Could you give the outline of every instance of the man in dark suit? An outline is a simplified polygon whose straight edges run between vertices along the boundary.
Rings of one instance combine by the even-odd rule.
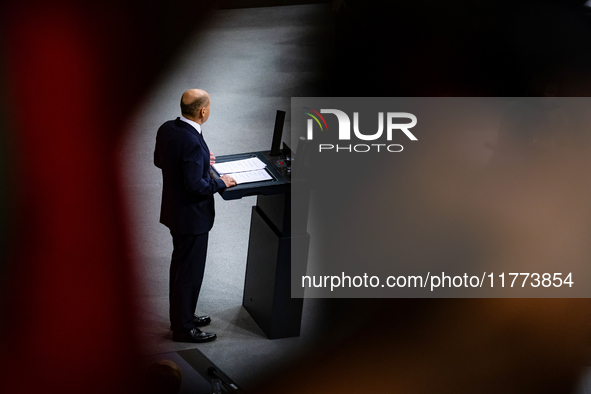
[[[214,333],[202,332],[198,327],[209,324],[211,320],[208,316],[194,316],[204,272],[208,241],[208,233],[213,225],[215,213],[213,194],[237,183],[234,179],[226,175],[216,180],[210,177],[210,165],[216,160],[203,139],[201,125],[207,121],[210,113],[210,97],[204,90],[192,89],[183,93],[181,100],[181,116],[175,120],[165,122],[158,130],[154,155],[154,164],[161,169],[163,177],[163,187],[160,222],[169,228],[173,239],[173,250],[170,271],[170,281],[169,296],[171,329],[173,333],[173,340],[179,342],[205,342],[217,339]]]

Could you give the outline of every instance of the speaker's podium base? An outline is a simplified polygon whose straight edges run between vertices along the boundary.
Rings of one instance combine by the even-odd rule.
[[[243,305],[267,336],[272,339],[300,336],[300,330],[303,302],[303,298],[291,298],[291,246],[299,247],[302,242],[306,248],[310,240],[308,235],[294,237],[281,235],[259,207],[255,206],[252,210],[251,226],[243,301]]]

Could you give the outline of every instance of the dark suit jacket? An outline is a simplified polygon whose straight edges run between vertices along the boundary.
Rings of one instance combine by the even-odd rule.
[[[202,234],[207,232],[212,228],[215,214],[213,194],[226,186],[221,179],[211,179],[209,174],[210,168],[210,155],[209,150],[202,136],[190,124],[178,119],[166,122],[158,129],[154,157],[154,164],[162,169],[163,179],[163,187],[160,222],[168,227],[172,232],[182,234]]]

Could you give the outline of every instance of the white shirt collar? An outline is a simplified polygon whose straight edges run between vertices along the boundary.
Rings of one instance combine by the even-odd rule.
[[[193,121],[186,118],[182,115],[180,116],[180,120],[181,120],[189,124],[195,128],[198,132],[200,135],[201,133],[201,125]]]

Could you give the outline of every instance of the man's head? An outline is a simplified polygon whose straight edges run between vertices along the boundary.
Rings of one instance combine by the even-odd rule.
[[[199,89],[191,89],[184,92],[181,98],[180,106],[182,115],[188,119],[195,121],[197,123],[202,124],[206,122],[210,113],[210,97],[206,91]]]

